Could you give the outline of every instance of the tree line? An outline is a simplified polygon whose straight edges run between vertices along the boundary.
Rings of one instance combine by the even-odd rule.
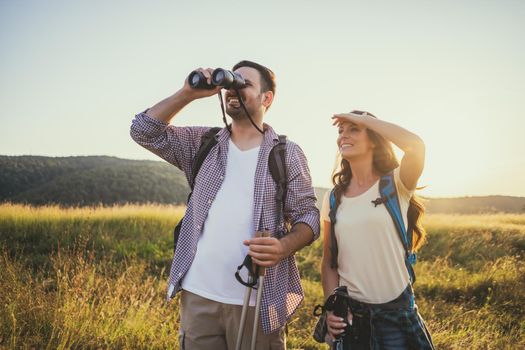
[[[129,160],[103,156],[69,157],[15,156],[0,156],[0,201],[4,202],[25,203],[38,205],[49,204],[58,204],[67,206],[96,205],[108,205],[130,203],[141,203],[181,204],[185,203],[189,190],[184,174],[171,165],[160,161]]]
[[[67,206],[109,205],[129,203],[142,204],[149,203],[172,204],[185,204],[189,190],[184,174],[172,165],[162,161],[130,160],[104,156],[62,157],[22,156],[0,156],[0,202],[24,203],[37,205],[56,204]],[[484,196],[479,197],[445,198],[426,198],[426,206],[429,213],[445,213],[470,214],[503,212],[508,213],[525,213],[525,198],[510,196]],[[327,188],[315,188],[319,206]]]

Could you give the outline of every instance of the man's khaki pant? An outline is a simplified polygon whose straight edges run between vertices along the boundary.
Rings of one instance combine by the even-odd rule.
[[[183,290],[181,295],[180,312],[181,323],[179,340],[180,348],[187,350],[226,350],[235,349],[237,336],[241,318],[242,306],[225,304],[213,301]],[[279,349],[277,350],[286,349],[285,336],[284,329],[268,335],[264,334],[262,329],[261,322],[259,322],[256,350]],[[250,349],[255,307],[249,307],[247,314],[246,324],[244,331],[242,349]]]

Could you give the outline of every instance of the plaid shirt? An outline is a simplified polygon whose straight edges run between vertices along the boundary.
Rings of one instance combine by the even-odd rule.
[[[170,272],[168,288],[168,299],[172,298],[181,288],[181,282],[194,259],[200,235],[212,203],[224,180],[230,135],[225,127],[217,135],[218,143],[210,151],[203,163],[195,180],[194,190],[186,210]],[[137,114],[131,125],[131,136],[136,142],[182,170],[188,180],[191,175],[192,161],[200,145],[201,137],[210,127],[174,127],[150,117],[144,113]],[[294,257],[290,256],[284,259],[275,266],[267,269],[264,281],[261,309],[262,326],[265,333],[271,333],[283,327],[303,299],[304,295],[300,282],[299,272]],[[319,238],[319,212],[315,205],[316,198],[312,186],[306,159],[301,149],[295,143],[288,141],[286,145],[286,160],[288,176],[288,187],[285,203],[284,215],[286,222],[294,225],[301,222],[309,225],[314,233],[314,239]],[[255,176],[254,205],[253,209],[254,227],[258,230],[268,229],[272,232],[277,232],[284,227],[284,221],[276,223],[278,215],[275,199],[276,185],[269,171],[268,164],[269,153],[278,140],[278,136],[271,127],[265,124],[265,132],[259,155]]]
[[[417,309],[417,306],[413,307],[415,308],[402,310],[372,310],[371,317],[371,324],[380,323],[388,323],[398,325],[406,334],[408,350],[435,350],[429,331],[428,331],[424,322]],[[380,349],[379,345],[372,341],[372,349]],[[372,329],[372,338],[374,337],[373,332],[380,332],[380,326],[379,329]]]

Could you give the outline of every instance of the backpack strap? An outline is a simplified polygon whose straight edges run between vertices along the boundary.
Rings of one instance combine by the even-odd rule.
[[[192,163],[191,176],[189,180],[189,184],[192,192],[193,191],[195,180],[201,167],[209,152],[217,143],[218,141],[216,137],[217,133],[223,128],[217,127],[213,127],[206,131],[202,136],[200,145],[198,151],[197,151]],[[188,202],[191,195],[191,191],[188,197]]]
[[[216,136],[221,129],[220,127],[213,127],[208,130],[201,136],[201,140],[199,148],[197,151],[192,163],[191,175],[189,179],[190,191],[187,198],[187,204],[191,197],[193,190],[196,177],[204,160],[205,160],[212,147],[218,143]],[[174,253],[176,248],[177,243],[180,233],[180,231],[184,217],[184,215],[179,221],[175,228],[173,233],[174,239]]]
[[[278,135],[279,142],[274,146],[270,152],[268,162],[269,170],[272,177],[277,186],[275,198],[276,204],[276,211],[278,214],[276,220],[278,226],[284,215],[285,200],[287,192],[287,177],[286,154],[286,149],[287,135]]]
[[[405,263],[411,280],[411,284],[415,284],[416,277],[413,269],[413,265],[416,261],[416,255],[412,250],[412,229],[406,231],[401,211],[397,189],[395,183],[393,172],[391,172],[386,175],[382,176],[379,183],[379,190],[381,198],[380,201],[384,203],[390,216],[391,216],[405,251]]]
[[[336,215],[337,209],[337,202],[335,196],[335,189],[332,189],[329,196],[329,201],[330,207],[329,216],[331,223],[330,241],[331,261],[331,268],[335,270],[338,266],[337,260],[338,254],[338,248],[337,241],[335,233]]]

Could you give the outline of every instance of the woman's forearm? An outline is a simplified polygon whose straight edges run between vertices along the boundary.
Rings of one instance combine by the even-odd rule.
[[[321,277],[322,284],[324,295],[325,300],[333,293],[334,289],[339,286],[339,276],[337,270],[330,267],[330,262],[323,259],[321,270],[322,270]]]
[[[424,143],[420,137],[404,128],[395,124],[369,116],[363,116],[363,125],[381,135],[401,149],[404,153],[417,152],[424,152],[425,147]]]
[[[331,295],[334,289],[338,287],[339,283],[339,277],[337,269],[331,267],[332,254],[330,249],[331,241],[331,225],[329,221],[323,220],[322,221],[323,251],[321,266],[321,278],[325,301],[329,295]]]

